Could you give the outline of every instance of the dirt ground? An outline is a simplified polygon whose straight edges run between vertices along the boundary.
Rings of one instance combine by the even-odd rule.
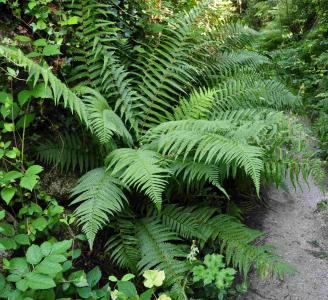
[[[328,300],[328,251],[328,210],[316,213],[317,203],[328,198],[328,194],[324,195],[311,179],[307,184],[302,180],[299,187],[295,190],[289,182],[287,182],[287,189],[283,190],[272,187],[266,190],[268,208],[257,212],[255,216],[250,216],[256,220],[256,227],[262,230],[268,234],[266,242],[270,243],[276,247],[278,253],[297,268],[297,274],[282,281],[275,279],[269,279],[263,282],[254,274],[251,275],[249,293],[243,298],[246,300],[259,300],[263,299],[278,300]]]

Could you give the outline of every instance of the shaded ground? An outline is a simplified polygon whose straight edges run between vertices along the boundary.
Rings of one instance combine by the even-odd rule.
[[[328,212],[315,212],[317,203],[328,197],[324,195],[314,183],[310,181],[308,186],[305,182],[301,182],[300,186],[295,190],[288,181],[288,191],[278,190],[273,187],[269,188],[266,192],[268,204],[269,208],[258,212],[251,218],[257,220],[256,226],[268,234],[266,241],[270,243],[276,247],[278,253],[297,268],[298,272],[295,276],[286,278],[283,282],[276,279],[270,279],[264,282],[252,275],[250,281],[250,288],[244,300],[259,300],[263,299],[278,300],[328,300],[328,251]]]

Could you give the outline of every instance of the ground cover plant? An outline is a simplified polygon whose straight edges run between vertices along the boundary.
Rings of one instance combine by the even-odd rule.
[[[292,111],[301,105],[300,99],[272,76],[270,59],[254,51],[253,43],[258,36],[256,31],[222,14],[222,8],[209,1],[181,3],[182,9],[172,10],[170,4],[158,7],[135,2],[79,1],[29,1],[21,3],[1,1],[7,20],[3,25],[16,24],[18,30],[2,38],[0,46],[1,68],[1,101],[1,175],[2,219],[0,244],[9,256],[3,260],[4,273],[0,281],[0,297],[14,299],[154,299],[186,299],[199,297],[203,299],[226,299],[245,287],[233,285],[237,272],[244,281],[253,267],[261,277],[276,276],[280,278],[295,271],[269,245],[256,243],[264,234],[244,225],[235,200],[237,182],[247,182],[256,197],[260,197],[262,184],[269,183],[282,184],[287,172],[296,186],[300,173],[306,179],[310,174],[320,181],[322,175],[320,164],[307,144],[307,133]],[[55,199],[46,193],[39,176],[56,168],[63,176],[68,172],[80,177],[71,191],[69,199]]]

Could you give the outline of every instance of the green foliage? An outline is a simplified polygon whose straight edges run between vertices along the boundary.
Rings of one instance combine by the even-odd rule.
[[[83,224],[83,229],[88,239],[91,249],[96,234],[103,224],[108,223],[108,214],[112,215],[122,210],[126,198],[120,188],[121,184],[118,180],[114,178],[102,168],[98,168],[88,172],[82,177],[80,179],[77,185],[73,190],[72,196],[77,196],[71,204],[74,204],[82,202],[74,212],[79,219],[80,224]]]
[[[234,279],[234,276],[236,272],[233,268],[226,268],[225,264],[224,264],[222,255],[212,254],[211,255],[207,254],[204,259],[204,265],[195,266],[192,271],[193,273],[193,281],[195,282],[199,281],[203,281],[205,286],[214,283],[216,287],[219,291],[218,299],[223,299],[226,292],[224,290],[230,287]]]
[[[1,197],[11,206],[15,194],[20,194],[22,204],[27,191],[35,190],[41,167],[34,163],[26,164],[23,148],[20,153],[19,144],[24,145],[24,137],[17,142],[17,136],[25,136],[26,124],[33,122],[32,111],[38,113],[37,134],[28,140],[32,146],[37,139],[37,158],[47,164],[65,171],[85,172],[72,191],[74,216],[65,217],[62,210],[57,215],[57,225],[67,225],[72,236],[71,225],[75,217],[85,235],[91,249],[102,257],[102,240],[108,238],[105,255],[121,268],[144,274],[147,290],[139,299],[150,299],[156,287],[161,285],[166,275],[163,287],[167,292],[157,299],[186,299],[194,292],[187,288],[193,284],[190,275],[196,263],[196,244],[212,274],[206,283],[215,282],[218,289],[224,290],[231,285],[234,273],[221,262],[222,256],[204,256],[210,251],[224,253],[225,261],[245,277],[254,266],[263,278],[273,274],[280,278],[292,272],[292,268],[283,262],[268,245],[258,246],[253,242],[262,237],[262,233],[248,228],[237,219],[225,213],[234,193],[230,188],[238,180],[251,181],[257,196],[264,181],[282,184],[288,170],[295,185],[301,173],[305,179],[320,168],[310,149],[306,147],[307,135],[291,114],[281,112],[300,107],[300,99],[289,91],[269,72],[271,61],[253,50],[253,43],[259,33],[237,22],[217,21],[211,1],[203,1],[197,5],[190,3],[191,8],[186,12],[163,17],[146,7],[132,39],[125,28],[126,12],[135,7],[129,0],[126,5],[97,0],[63,1],[58,13],[61,17],[51,33],[49,42],[39,38],[32,43],[32,53],[25,54],[10,40],[0,47],[0,56],[9,63],[5,71],[10,93],[0,94],[1,112],[5,119],[0,128],[6,136],[14,134],[15,148],[5,142],[1,146],[6,168],[19,156],[17,175],[5,182]],[[82,298],[100,299],[108,296],[108,285],[95,289],[101,275],[96,268],[87,274],[82,270],[65,269],[61,262],[57,262],[62,270],[45,280],[49,283],[47,291],[61,284],[64,297],[78,294]],[[20,236],[16,243],[29,243],[37,239],[46,243],[52,223],[43,215],[44,208],[33,205],[34,209],[24,204],[24,208],[39,216],[34,223],[33,239]],[[111,290],[111,299],[138,299],[137,284],[130,283],[131,274],[119,279],[111,276],[109,280],[115,281],[115,290]],[[39,265],[45,258],[37,250],[42,244],[33,243],[26,254],[26,264]],[[29,11],[42,26],[50,11],[37,18],[37,11],[46,5],[35,0]],[[13,93],[13,83],[20,75],[31,88]],[[25,107],[23,123],[11,119],[17,107]],[[41,128],[48,117],[55,136],[49,138]],[[27,285],[26,291],[38,292],[38,285]],[[68,108],[76,117],[69,120],[63,108]],[[7,237],[4,248],[17,249]],[[204,267],[199,267],[196,278],[204,277]],[[36,31],[46,37],[45,27],[41,26]],[[55,109],[47,99],[53,99],[55,104],[63,104]],[[95,238],[99,230],[103,231],[96,243]],[[132,19],[126,24],[135,24],[138,20]],[[29,100],[37,98],[37,104],[31,104]],[[66,262],[74,253],[66,253]],[[188,255],[189,244],[194,247]],[[8,176],[8,169],[1,178]],[[56,239],[50,239],[54,246]]]

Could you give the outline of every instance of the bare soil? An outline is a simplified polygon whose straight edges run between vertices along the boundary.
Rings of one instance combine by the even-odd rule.
[[[296,189],[287,181],[287,190],[273,188],[272,186],[265,191],[268,207],[259,211],[251,218],[256,220],[256,227],[267,233],[266,241],[276,247],[277,253],[284,257],[286,261],[290,263],[296,267],[297,271],[296,275],[286,278],[282,281],[272,278],[262,282],[255,274],[251,274],[249,291],[244,298],[246,300],[260,300],[264,299],[277,300],[328,300],[328,211],[316,212],[317,204],[324,199],[328,199],[328,195],[323,194],[311,179],[308,184],[301,180],[299,185]]]

